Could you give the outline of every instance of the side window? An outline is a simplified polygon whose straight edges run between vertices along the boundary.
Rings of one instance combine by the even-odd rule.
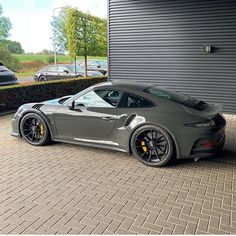
[[[62,73],[66,71],[70,71],[65,67],[61,66],[58,66],[58,72]]]
[[[91,91],[75,100],[75,106],[95,107],[102,107],[107,108],[112,107],[116,107],[120,100],[122,96],[122,92],[110,90],[97,90],[95,91]]]
[[[149,100],[146,99],[140,96],[131,94],[125,93],[120,104],[120,107],[125,108],[146,108],[155,106],[154,103]]]
[[[48,71],[53,72],[57,72],[57,66],[50,66],[49,68],[48,66]]]

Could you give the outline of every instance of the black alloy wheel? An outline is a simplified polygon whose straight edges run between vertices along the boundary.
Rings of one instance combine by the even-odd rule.
[[[40,76],[38,81],[41,82],[47,82],[49,80],[44,76]]]
[[[20,125],[20,129],[22,137],[29,143],[35,146],[42,146],[47,144],[50,140],[50,136],[48,128],[46,123],[41,116],[38,115],[34,113],[29,113],[22,118]]]
[[[163,129],[159,127],[150,125],[151,126],[146,126],[142,127],[135,131],[135,132],[132,137],[131,142],[131,148],[133,153],[137,158],[139,160],[145,164],[151,166],[157,166],[159,167],[164,165],[168,163],[170,160],[173,154],[174,146],[173,142],[169,134]]]

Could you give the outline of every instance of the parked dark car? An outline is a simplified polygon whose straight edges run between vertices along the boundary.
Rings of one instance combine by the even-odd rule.
[[[163,166],[174,157],[181,158],[194,158],[196,159],[210,156],[216,153],[223,147],[225,140],[225,128],[226,122],[221,113],[222,106],[215,104],[209,104],[197,99],[172,91],[149,84],[135,83],[128,83],[113,81],[95,85],[73,96],[69,96],[45,102],[28,104],[21,106],[15,115],[12,120],[12,136],[21,137],[31,144],[37,146],[41,146],[47,144],[50,140],[105,148],[132,153],[143,163],[152,166]]]
[[[1,63],[0,64],[0,86],[5,85],[11,85],[18,84],[18,82],[15,74]]]
[[[76,67],[76,71],[74,65],[58,64],[59,65],[54,65],[48,66],[35,73],[34,78],[34,80],[40,82],[52,80],[56,80],[72,78],[84,77],[85,73],[84,74],[84,69],[82,68],[78,65]],[[88,71],[88,76],[92,77],[93,76],[102,76],[102,74],[101,73],[92,71]]]
[[[107,61],[103,60],[88,60],[87,64],[88,70],[89,71],[98,71],[104,75],[106,75],[108,70]],[[85,63],[84,61],[80,61],[76,63],[83,68],[85,68]]]

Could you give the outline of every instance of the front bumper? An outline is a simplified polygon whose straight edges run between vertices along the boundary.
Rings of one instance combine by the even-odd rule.
[[[35,82],[38,82],[39,76],[35,75],[34,74],[34,78]]]
[[[14,115],[11,121],[11,125],[12,129],[11,136],[21,138],[19,127],[20,115],[19,117],[18,113],[14,113],[16,114]]]
[[[1,82],[0,81],[0,86],[4,86],[15,85],[19,84],[19,83],[16,79],[15,81]]]

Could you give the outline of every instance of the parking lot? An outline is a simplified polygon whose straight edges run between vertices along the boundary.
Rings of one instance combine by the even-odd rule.
[[[18,82],[21,84],[30,84],[35,82],[33,77],[31,76],[26,76],[24,77],[20,77],[18,78]]]
[[[195,234],[203,234],[207,233],[214,234],[236,234],[236,117],[227,116],[228,125],[225,149],[216,157],[195,162],[191,160],[179,161],[169,166],[161,168],[152,168],[144,165],[131,156],[118,152],[66,144],[54,144],[44,147],[34,147],[10,136],[10,121],[11,115],[0,116],[0,157],[0,234],[7,234],[91,234]]]

